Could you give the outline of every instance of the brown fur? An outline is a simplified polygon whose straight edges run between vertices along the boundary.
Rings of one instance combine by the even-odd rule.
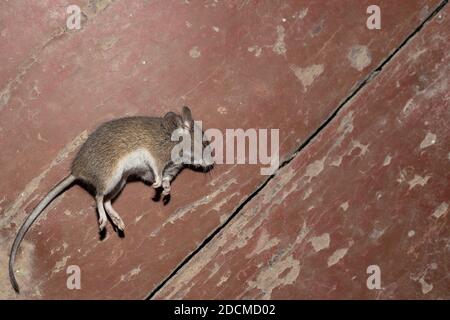
[[[157,162],[158,167],[162,169],[165,164],[170,161],[171,156],[170,151],[177,142],[171,140],[171,135],[173,131],[177,126],[177,115],[173,114],[163,118],[147,117],[141,116],[122,118],[110,121],[103,124],[92,133],[80,149],[73,162],[71,171],[75,177],[90,184],[98,188],[96,194],[104,194],[107,182],[105,179],[110,176],[117,165],[122,156],[140,148],[144,148],[150,151],[154,156]]]

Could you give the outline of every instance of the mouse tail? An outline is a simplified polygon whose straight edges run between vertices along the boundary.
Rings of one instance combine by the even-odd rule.
[[[15,277],[14,270],[14,264],[16,255],[20,245],[26,233],[35,220],[36,220],[48,204],[75,181],[76,177],[72,175],[69,175],[52,189],[41,201],[34,209],[30,215],[26,219],[21,226],[17,234],[11,249],[9,263],[9,275],[11,284],[15,291],[19,294],[19,287]]]

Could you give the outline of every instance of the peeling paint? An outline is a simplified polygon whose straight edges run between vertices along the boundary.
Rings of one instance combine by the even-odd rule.
[[[220,106],[222,107],[218,107],[217,110],[220,114],[224,115],[228,114],[228,111],[226,107]]]
[[[254,51],[254,56],[256,57],[260,57],[262,52],[262,48],[260,46],[256,45],[249,47],[248,48],[248,52],[253,53]]]
[[[403,116],[407,117],[417,106],[414,102],[413,98],[412,100],[411,98],[410,101],[409,99],[405,105],[402,110]]]
[[[302,20],[307,16],[309,9],[310,8],[306,8],[301,10],[300,10],[297,15],[297,18],[301,20]]]
[[[406,176],[405,178],[406,172],[406,170],[405,169],[401,169],[399,175],[399,176],[396,181],[399,183],[402,183],[406,181]]]
[[[279,55],[285,55],[285,54],[287,51],[285,41],[284,43],[285,37],[285,29],[282,25],[278,25],[276,28],[277,35],[277,39],[272,49],[273,52]]]
[[[425,270],[424,270],[417,275],[410,275],[410,279],[417,282],[421,285],[421,290],[423,295],[427,294],[432,291],[433,287],[433,284],[429,283],[424,279],[427,275],[429,270],[436,270],[438,265],[434,262],[426,266]]]
[[[337,130],[337,132],[339,135],[333,145],[330,149],[330,152],[340,147],[347,135],[353,131],[353,122],[354,112],[350,111],[343,117],[341,121]],[[338,163],[340,166],[341,160],[342,162],[342,156],[340,156],[341,158],[336,164],[336,161],[334,161],[334,167]]]
[[[218,287],[222,286],[227,280],[228,282],[229,277],[231,276],[231,272],[229,271],[228,271],[220,278],[219,282],[215,285]]]
[[[350,111],[343,117],[337,130],[340,133],[349,133],[353,131],[353,117],[354,111]]]
[[[408,182],[409,186],[409,190],[413,189],[415,186],[419,185],[423,187],[428,181],[431,177],[430,175],[425,175],[427,176],[423,177],[419,175],[415,175],[414,178],[409,181]]]
[[[299,186],[299,181],[293,181],[295,182],[291,184],[289,188],[285,189],[282,190],[282,195],[274,199],[273,204],[280,204],[285,201],[286,198],[294,192],[298,190]]]
[[[360,45],[356,45],[351,48],[349,52],[347,57],[351,64],[351,66],[359,71],[361,71],[365,68],[370,65],[372,60],[370,52],[367,46]]]
[[[330,267],[334,265],[339,262],[342,258],[344,258],[347,253],[349,248],[343,248],[336,250],[328,259],[328,263],[327,261],[328,267]]]
[[[234,164],[227,170],[219,175],[215,175],[212,180],[211,179],[208,183],[209,186],[216,186],[218,182],[219,183],[221,184],[226,176],[230,174],[238,165],[236,164]]]
[[[418,94],[423,94],[425,98],[429,99],[433,98],[438,95],[442,95],[449,91],[448,90],[448,84],[449,80],[446,72],[444,76],[444,74],[442,74],[441,78],[435,81],[429,86],[423,90],[418,92]]]
[[[54,248],[56,247],[51,248],[50,252],[50,256],[51,256],[57,252],[61,251],[62,249],[62,252],[65,252],[68,247],[68,244],[65,242],[63,242],[62,246],[58,247]]]
[[[384,160],[383,165],[383,166],[387,166],[390,165],[392,158],[390,155],[387,155]]]
[[[430,132],[428,132],[425,137],[420,144],[420,149],[424,149],[436,143],[437,136],[434,134]]]
[[[288,257],[274,262],[266,268],[260,271],[255,281],[248,281],[248,287],[261,290],[263,295],[261,299],[270,299],[272,294],[273,290],[279,287],[292,284],[296,281],[299,275],[300,271],[300,266],[299,261],[294,259],[292,256],[288,256]],[[287,270],[289,270],[285,276],[281,278],[279,277]]]
[[[434,211],[431,215],[437,219],[444,215],[445,215],[448,210],[449,206],[446,202],[442,202]]]
[[[309,178],[308,182],[311,182],[312,178],[316,177],[317,176],[323,171],[324,167],[324,165],[325,157],[320,160],[317,160],[307,166],[306,169],[305,177]]]
[[[274,200],[279,201],[281,197],[278,197],[278,193],[294,178],[297,172],[292,168],[288,168],[290,169],[280,172],[279,170],[277,173],[277,177],[275,186],[272,188],[271,193],[264,193],[263,196],[263,203],[266,204],[272,204]],[[283,196],[285,197],[288,195],[286,194]]]
[[[209,270],[208,280],[214,277],[215,274],[219,271],[221,267],[218,263],[214,263],[214,264],[213,268]]]
[[[211,209],[219,212],[221,210],[222,206],[230,202],[230,200],[234,197],[241,194],[239,193],[241,192],[235,192],[225,197],[216,204],[215,203],[214,207]]]
[[[141,266],[139,265],[138,267],[134,268],[127,273],[120,276],[120,281],[128,281],[132,278],[137,275],[141,272]]]
[[[228,215],[227,214],[223,214],[219,217],[219,221],[221,225],[222,224],[228,219]]]
[[[52,271],[52,273],[57,273],[63,270],[65,267],[70,256],[64,256],[62,259],[56,262],[54,267]]]
[[[307,225],[304,221],[301,229],[295,241],[296,244],[301,244],[306,237],[308,235],[311,230]]]
[[[408,54],[408,59],[409,61],[414,60],[412,61],[416,60],[422,55],[428,51],[427,47],[422,49],[419,49],[416,51]]]
[[[347,155],[351,155],[354,149],[359,149],[360,151],[358,155],[359,156],[363,156],[367,153],[369,149],[368,148],[369,144],[365,145],[356,140],[352,140],[350,149],[347,153]]]
[[[345,202],[340,205],[340,207],[344,212],[346,212],[349,207],[349,205],[348,201]]]
[[[315,252],[318,252],[325,249],[329,247],[330,243],[330,237],[329,233],[325,233],[320,236],[317,236],[310,239],[310,242],[313,247]]]
[[[2,108],[8,104],[11,96],[11,86],[9,83],[0,93],[0,112]]]
[[[312,194],[312,189],[311,187],[307,189],[304,194],[302,199],[305,200]]]
[[[196,46],[194,46],[194,47],[190,49],[189,53],[190,57],[196,59],[200,57],[201,55],[201,53],[198,47]]]
[[[112,4],[115,0],[92,0],[87,3],[87,5],[82,8],[82,12],[86,14],[90,18],[98,14],[103,11]]]
[[[337,159],[330,163],[331,166],[338,167],[341,165],[343,158],[342,156],[339,156]]]
[[[377,240],[384,234],[386,229],[382,229],[374,228],[371,233],[370,232],[369,238],[376,240]]]
[[[322,65],[315,64],[310,66],[303,68],[298,67],[294,65],[291,65],[290,68],[294,73],[297,78],[302,84],[304,91],[306,91],[311,84],[322,74],[324,70],[324,66]]]
[[[417,281],[419,282],[421,286],[421,290],[424,295],[429,293],[433,288],[433,284],[430,284],[425,281],[424,276]]]
[[[143,217],[143,215],[140,215],[136,217],[134,221],[135,224],[139,222]]]
[[[269,234],[266,230],[263,230],[257,242],[255,247],[250,253],[246,255],[246,258],[250,258],[263,252],[277,245],[280,241],[279,239],[275,238],[273,238],[269,240],[270,235]]]

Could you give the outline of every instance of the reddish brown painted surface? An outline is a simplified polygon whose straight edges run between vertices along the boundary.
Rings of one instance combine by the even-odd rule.
[[[449,83],[450,61],[449,50],[450,10],[447,8],[407,45],[362,92],[349,102],[339,114],[315,140],[290,163],[280,171],[225,229],[185,266],[158,294],[157,298],[231,299],[242,298],[258,299],[327,298],[419,298],[450,299],[449,256],[450,227],[448,222],[450,198],[449,180],[450,176]],[[370,265],[379,265],[381,272],[381,290],[368,290],[366,269]]]
[[[67,173],[71,157],[90,131],[102,121],[130,114],[160,115],[188,103],[207,128],[280,128],[281,157],[287,158],[332,112],[349,93],[433,11],[439,1],[410,1],[406,4],[381,1],[383,29],[369,32],[365,26],[369,1],[355,1],[345,6],[319,1],[287,1],[280,5],[270,1],[255,4],[245,1],[196,2],[170,1],[123,1],[91,1],[82,30],[77,32],[63,32],[53,39],[53,29],[64,21],[53,24],[44,19],[46,10],[30,13],[18,5],[13,10],[18,18],[23,9],[30,18],[18,24],[2,17],[9,34],[20,34],[22,24],[34,26],[35,33],[25,32],[15,51],[0,49],[1,92],[7,92],[0,104],[0,164],[0,297],[14,297],[6,273],[7,253],[18,226],[43,195]],[[125,238],[118,238],[109,226],[106,240],[99,241],[93,198],[80,187],[74,187],[53,203],[27,236],[17,263],[18,278],[22,288],[22,298],[143,298],[168,276],[172,270],[232,213],[234,209],[266,179],[256,166],[218,166],[212,177],[189,171],[183,172],[172,185],[172,201],[166,206],[152,201],[153,189],[138,183],[129,184],[114,205],[127,226]],[[79,265],[82,271],[82,290],[67,290],[65,269],[70,265]],[[63,17],[64,6],[55,9],[49,1],[47,9],[57,10],[57,17]],[[34,62],[23,72],[20,65],[31,58]],[[292,228],[296,224],[286,221]]]
[[[16,0],[14,1],[2,1],[0,4],[0,37],[2,45],[0,47],[0,56],[2,60],[0,67],[0,109],[7,104],[12,91],[20,84],[22,78],[35,63],[39,63],[42,51],[49,45],[53,45],[64,32],[66,16],[65,8],[70,5],[80,5],[87,16],[91,16],[95,14],[98,9],[93,3],[89,4],[88,0],[65,0],[39,1]],[[105,4],[109,1],[98,1]]]

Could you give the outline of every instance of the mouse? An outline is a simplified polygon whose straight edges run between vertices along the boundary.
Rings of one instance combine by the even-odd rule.
[[[11,284],[16,293],[21,293],[14,272],[14,264],[16,255],[21,243],[30,227],[43,211],[55,198],[77,182],[91,187],[94,191],[96,205],[98,213],[98,222],[100,233],[105,229],[109,216],[114,227],[123,232],[125,225],[119,214],[112,206],[111,201],[116,198],[124,187],[129,177],[134,176],[152,185],[153,188],[161,190],[164,197],[170,197],[171,182],[184,167],[192,167],[206,172],[214,168],[214,159],[203,154],[211,155],[210,142],[202,130],[200,135],[194,132],[200,128],[192,118],[192,113],[189,107],[183,106],[180,114],[173,112],[168,112],[162,117],[136,116],[120,118],[103,123],[89,135],[78,151],[72,162],[70,174],[55,186],[38,204],[27,217],[19,229],[11,248],[9,260],[9,275]],[[176,130],[182,139],[189,142],[188,148],[183,148],[178,158],[174,160],[173,151],[179,142],[173,139],[173,134]]]

